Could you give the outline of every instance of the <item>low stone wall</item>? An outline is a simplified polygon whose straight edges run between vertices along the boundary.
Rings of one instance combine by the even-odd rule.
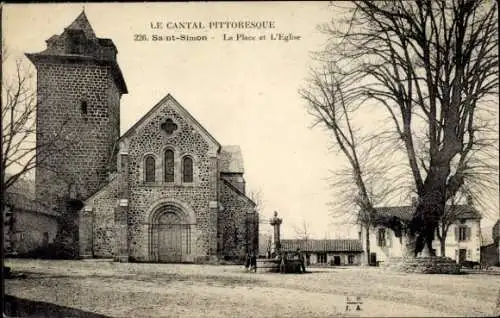
[[[280,270],[280,265],[281,261],[278,259],[257,259],[257,271],[260,272],[273,272],[278,273]],[[287,260],[286,265],[285,272],[288,273],[300,273],[301,271],[300,265],[300,261],[298,260]]]
[[[257,259],[257,271],[260,272],[279,272],[280,260],[274,259]]]
[[[460,268],[462,267],[450,258],[446,257],[424,257],[416,258],[391,258],[381,264],[381,267],[388,270],[392,270],[400,272],[413,273],[440,274],[460,274]]]

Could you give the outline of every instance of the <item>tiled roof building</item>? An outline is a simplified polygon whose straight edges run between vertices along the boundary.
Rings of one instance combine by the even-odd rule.
[[[285,251],[296,251],[299,247],[302,251],[317,252],[362,252],[362,246],[360,240],[350,239],[310,239],[306,240],[292,239],[281,240],[281,248]]]

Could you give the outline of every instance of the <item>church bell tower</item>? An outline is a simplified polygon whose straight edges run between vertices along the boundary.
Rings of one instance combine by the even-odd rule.
[[[37,198],[62,215],[75,215],[79,208],[78,203],[86,199],[107,183],[110,168],[115,168],[115,143],[120,133],[120,96],[127,93],[126,85],[121,71],[116,60],[117,50],[112,40],[97,37],[83,11],[60,35],[53,35],[46,41],[47,47],[44,51],[37,53],[26,53],[27,58],[35,65],[37,72],[37,104],[36,122],[37,140],[36,194]]]

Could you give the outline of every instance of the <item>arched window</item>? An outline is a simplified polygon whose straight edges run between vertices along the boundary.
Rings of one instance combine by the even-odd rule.
[[[193,182],[193,162],[192,158],[188,157],[184,157],[183,160],[183,182]]]
[[[165,182],[174,182],[174,154],[173,150],[167,149],[165,152],[165,159],[164,161],[165,167],[164,171],[165,175]]]
[[[145,182],[154,182],[155,180],[155,160],[153,156],[147,156],[145,160]]]

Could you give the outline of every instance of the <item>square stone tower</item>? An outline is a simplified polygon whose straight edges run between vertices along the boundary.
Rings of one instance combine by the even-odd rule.
[[[37,140],[36,194],[38,199],[46,203],[49,208],[69,217],[81,207],[81,202],[97,191],[107,183],[110,170],[116,169],[116,145],[120,132],[120,96],[127,93],[125,81],[116,60],[117,50],[111,39],[97,38],[84,12],[83,12],[59,35],[54,35],[47,40],[47,48],[42,52],[25,54],[36,67],[37,73],[37,108],[36,119]],[[69,236],[78,232],[73,229],[68,230]]]

